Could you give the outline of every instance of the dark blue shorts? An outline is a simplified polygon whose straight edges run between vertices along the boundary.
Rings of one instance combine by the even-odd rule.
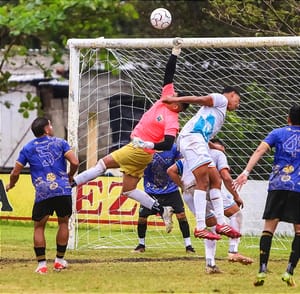
[[[42,201],[34,204],[32,211],[32,220],[37,221],[39,221],[44,217],[48,215],[53,215],[54,211],[56,213],[57,217],[60,217],[71,216],[72,212],[72,197],[70,196],[56,196]]]
[[[298,192],[282,190],[275,190],[273,191],[269,191],[267,198],[264,212],[263,219],[280,219],[280,221],[286,222],[294,224],[300,224],[300,193]]]

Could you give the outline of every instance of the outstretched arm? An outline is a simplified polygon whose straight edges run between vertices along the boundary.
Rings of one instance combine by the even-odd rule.
[[[15,166],[11,172],[10,176],[10,180],[9,184],[6,185],[6,191],[8,191],[14,187],[18,180],[22,169],[23,169],[23,166],[17,162],[15,165]]]
[[[173,83],[174,76],[176,69],[177,56],[180,54],[181,50],[182,43],[182,39],[180,38],[175,38],[173,41],[174,46],[172,50],[172,54],[170,56],[166,66],[163,85],[164,86],[168,84]]]
[[[249,174],[263,155],[268,151],[270,150],[270,146],[265,142],[261,142],[250,158],[247,165],[245,169],[234,181],[234,183],[235,189],[240,190],[243,185],[247,182]]]
[[[197,104],[202,106],[206,106],[213,107],[213,100],[212,96],[208,95],[204,96],[187,96],[177,97],[171,96],[163,97],[161,100],[162,102],[167,103],[175,103],[173,102],[182,103],[186,103]]]

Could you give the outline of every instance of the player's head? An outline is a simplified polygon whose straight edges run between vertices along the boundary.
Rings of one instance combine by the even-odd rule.
[[[42,117],[38,117],[33,121],[31,125],[31,129],[35,137],[40,137],[46,135],[52,136],[53,135],[53,131],[51,123],[47,118]]]
[[[191,94],[187,92],[183,91],[178,91],[177,93],[177,97],[191,96]],[[181,105],[182,110],[180,111],[184,111],[188,108],[190,104],[188,103],[180,103]]]
[[[231,111],[235,110],[239,107],[240,103],[240,94],[239,90],[235,87],[229,86],[225,86],[222,92],[222,93],[228,100],[227,110]]]
[[[220,139],[216,137],[213,138],[209,140],[211,141],[209,142],[213,143],[213,147],[214,147],[219,150],[223,152],[225,152],[225,146],[224,142]]]
[[[178,102],[174,101],[174,102],[166,104],[169,109],[174,112],[178,112],[177,113],[185,111],[189,106],[189,103]],[[189,94],[184,92],[175,92],[173,96],[176,97],[190,96],[189,95]]]
[[[300,125],[300,105],[293,105],[289,110],[288,120],[289,124],[294,125]]]

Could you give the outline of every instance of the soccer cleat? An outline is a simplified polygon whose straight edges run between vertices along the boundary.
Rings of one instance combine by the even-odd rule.
[[[248,257],[246,257],[238,253],[228,253],[228,261],[231,262],[238,262],[244,265],[252,264],[253,263],[253,259],[252,259]]]
[[[62,261],[57,261],[55,260],[53,268],[53,270],[58,271],[58,272],[62,270],[67,268],[68,266],[68,265],[67,261],[63,259]]]
[[[295,279],[294,281],[293,275],[287,272],[285,272],[282,276],[282,281],[286,282],[287,286],[294,287],[296,286]]]
[[[200,230],[199,231],[196,227],[194,231],[194,236],[197,238],[202,238],[212,240],[220,240],[221,238],[222,237],[218,235],[211,232],[211,231],[204,229]]]
[[[170,206],[166,206],[162,208],[164,208],[164,210],[162,216],[163,219],[166,227],[166,232],[169,233],[172,231],[173,225],[172,217],[174,209]]]
[[[263,286],[266,276],[266,273],[265,272],[261,272],[257,274],[256,279],[254,282],[254,286]]]
[[[189,246],[186,246],[186,253],[193,253],[191,254],[196,253],[195,249],[190,245],[187,245]]]
[[[35,271],[36,273],[43,274],[47,274],[48,270],[46,265],[42,265],[44,266],[38,266]]]
[[[230,226],[226,224],[221,224],[223,225],[217,224],[216,227],[216,233],[227,236],[228,237],[233,238],[237,238],[241,237],[241,234]]]
[[[138,244],[136,248],[133,250],[132,251],[132,252],[137,253],[141,253],[145,252],[145,245],[141,244]]]
[[[211,265],[207,265],[205,269],[205,272],[208,274],[216,274],[223,273],[216,265],[212,266]]]

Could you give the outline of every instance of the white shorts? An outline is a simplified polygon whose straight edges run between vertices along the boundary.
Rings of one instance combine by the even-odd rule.
[[[236,204],[233,197],[230,193],[224,191],[224,193],[222,190],[222,194],[224,210],[226,210],[235,205]],[[206,211],[206,218],[209,218],[214,216],[213,207],[211,201],[208,200],[207,202]]]
[[[186,162],[186,167],[187,165],[188,170],[192,171],[201,166],[205,164],[214,164],[212,159],[210,155],[208,143],[204,139],[202,135],[197,133],[191,133],[183,136],[179,136],[177,143],[178,143],[179,149]]]

